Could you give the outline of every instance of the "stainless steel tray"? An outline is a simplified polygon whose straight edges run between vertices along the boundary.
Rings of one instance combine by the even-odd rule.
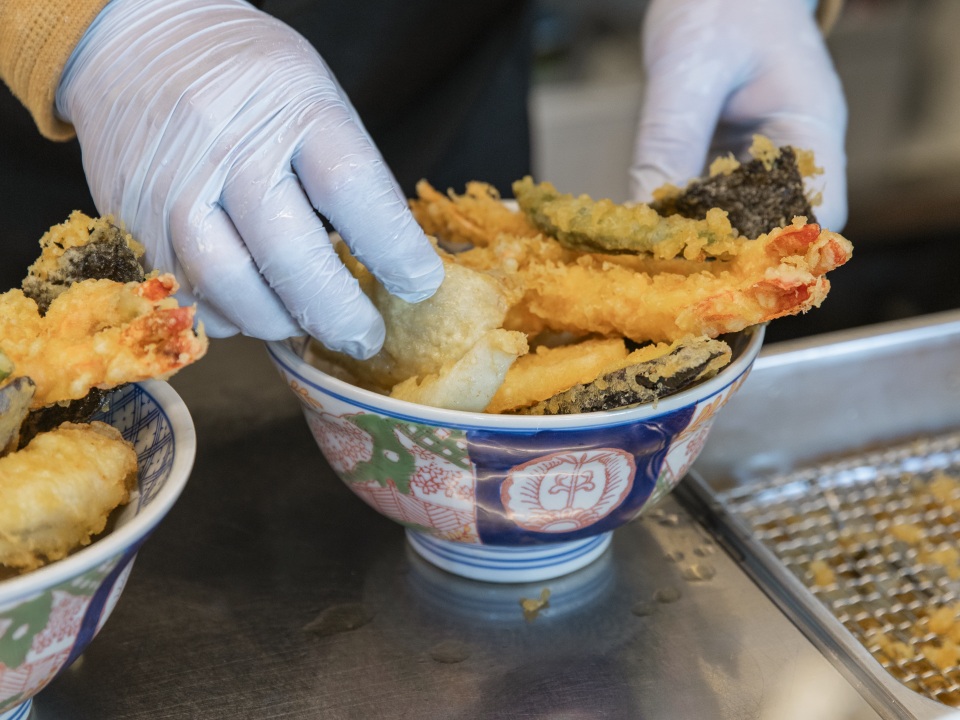
[[[852,522],[874,523],[879,538],[887,538],[891,518],[908,511],[896,495],[904,481],[926,482],[938,472],[960,466],[960,310],[767,346],[740,392],[722,412],[694,469],[678,490],[678,497],[707,525],[764,590],[884,718],[960,718],[959,709],[934,699],[936,694],[909,689],[901,679],[926,688],[939,681],[934,672],[881,664],[856,629],[861,620],[877,620],[889,631],[926,611],[925,603],[956,603],[958,582],[917,568],[916,557],[902,551],[884,565],[858,557],[837,560],[858,579],[824,593],[795,560],[798,553],[811,557],[830,557],[841,533],[848,531]],[[943,687],[943,698],[952,699],[958,687]],[[884,508],[872,515],[864,510],[871,502]],[[880,543],[886,550],[903,548],[885,539]],[[922,512],[909,516],[913,520],[928,518]],[[938,541],[952,543],[957,536],[951,535]],[[844,592],[856,594],[854,606]]]

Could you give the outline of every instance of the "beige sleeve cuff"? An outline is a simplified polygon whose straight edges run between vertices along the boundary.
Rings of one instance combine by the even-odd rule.
[[[30,111],[42,135],[53,140],[65,140],[74,137],[74,128],[55,116],[55,96],[61,75],[68,59],[85,31],[109,0],[0,0],[0,77],[10,88],[13,93]]]

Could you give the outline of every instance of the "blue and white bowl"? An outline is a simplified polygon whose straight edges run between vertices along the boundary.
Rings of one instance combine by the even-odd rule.
[[[183,401],[166,382],[150,381],[125,387],[111,395],[105,408],[97,418],[116,427],[136,448],[139,466],[138,484],[128,505],[119,510],[111,531],[68,557],[27,574],[0,581],[0,720],[25,720],[29,715],[33,697],[76,660],[103,626],[118,601],[139,548],[177,500],[189,477],[196,451],[196,437],[193,422]]]
[[[382,514],[406,526],[409,543],[424,559],[459,576],[494,582],[535,582],[564,575],[591,563],[607,549],[614,529],[650,510],[673,489],[699,454],[717,412],[741,385],[760,349],[765,329],[757,325],[733,336],[734,360],[715,377],[653,404],[612,411],[554,416],[515,416],[453,411],[410,403],[363,390],[322,372],[303,359],[307,341],[301,338],[267,344],[269,354],[288,386],[298,398],[311,431],[331,468],[359,497]]]

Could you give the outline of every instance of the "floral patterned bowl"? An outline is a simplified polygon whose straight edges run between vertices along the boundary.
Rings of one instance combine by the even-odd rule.
[[[267,344],[270,357],[300,402],[311,431],[329,465],[351,490],[376,510],[406,527],[409,544],[426,560],[460,576],[492,582],[534,582],[561,576],[586,565],[604,553],[615,528],[650,510],[678,483],[699,453],[717,412],[741,385],[760,349],[765,328],[759,325],[730,337],[734,360],[712,379],[653,404],[614,411],[554,416],[512,416],[444,410],[393,399],[352,386],[317,369],[302,358],[307,342],[303,337]]]
[[[192,469],[196,446],[194,425],[184,402],[167,383],[151,380],[116,391],[98,418],[118,428],[136,447],[139,462],[138,487],[129,504],[118,513],[111,532],[64,559],[27,574],[0,581],[0,720],[24,720],[29,716],[33,697],[81,654],[106,621],[119,598],[139,548],[178,498]]]

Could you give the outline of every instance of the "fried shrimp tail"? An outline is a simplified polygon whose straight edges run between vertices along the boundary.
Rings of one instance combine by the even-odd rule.
[[[625,265],[608,262],[602,254],[581,255],[571,262],[529,260],[508,275],[522,293],[522,299],[512,307],[504,327],[533,333],[545,329],[583,334],[591,333],[627,337],[637,341],[674,342],[688,336],[714,337],[787,315],[802,313],[821,304],[830,287],[825,274],[850,259],[853,247],[844,237],[798,219],[793,225],[776,230],[744,246],[743,251],[731,261],[713,263],[708,270],[685,274],[666,272],[650,274]]]
[[[37,304],[17,289],[0,295],[0,346],[14,364],[17,375],[30,377],[36,385],[32,408],[83,398],[93,388],[106,388],[150,378],[164,378],[204,355],[208,344],[201,327],[194,331],[195,307],[179,307],[172,295],[178,289],[174,277],[168,274],[154,277],[142,282],[120,283],[110,280],[85,280],[73,284],[52,301],[45,315],[40,315]]]
[[[89,424],[65,423],[53,431],[38,435],[24,448],[0,459],[0,565],[26,572],[63,557],[77,547],[88,544],[93,537],[105,529],[108,516],[117,507],[127,502],[136,477],[137,457],[133,447],[123,439],[118,430],[106,424],[97,422]]]

